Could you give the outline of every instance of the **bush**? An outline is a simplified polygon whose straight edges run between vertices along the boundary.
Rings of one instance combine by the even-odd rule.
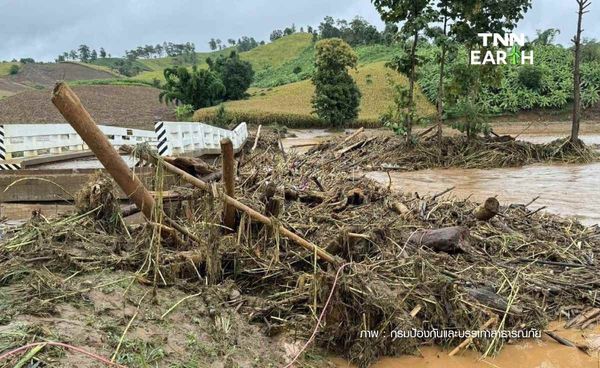
[[[178,121],[188,121],[192,118],[194,113],[194,109],[192,105],[188,104],[184,104],[184,105],[177,106],[174,110],[176,117]]]
[[[9,73],[11,75],[15,75],[19,73],[20,69],[19,65],[14,64],[10,66]]]
[[[542,72],[540,68],[533,65],[524,65],[519,68],[518,77],[520,83],[527,88],[533,91],[540,91],[542,84]]]

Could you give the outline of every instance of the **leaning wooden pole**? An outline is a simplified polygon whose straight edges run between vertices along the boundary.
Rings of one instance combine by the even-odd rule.
[[[341,265],[340,259],[332,255],[321,248],[289,230],[282,225],[274,224],[270,218],[258,212],[237,200],[224,193],[221,196],[224,202],[249,215],[252,219],[271,227],[278,226],[279,234],[291,240],[302,247],[312,252],[316,253],[319,258],[336,266]],[[166,162],[162,162],[163,167],[168,171],[178,175],[186,182],[209,193],[213,193],[211,185],[193,176],[173,165]],[[146,161],[154,164],[158,164],[157,158],[143,152],[140,158]],[[125,146],[121,148],[125,153],[133,153],[133,148],[129,146]]]
[[[152,219],[152,213],[155,206],[154,199],[136,175],[131,172],[128,166],[118,153],[112,146],[105,135],[98,127],[77,96],[65,83],[61,82],[54,87],[52,98],[53,103],[64,117],[71,125],[92,151],[121,188],[126,195],[131,198],[136,205],[144,214],[147,219]]]
[[[222,157],[222,174],[225,192],[229,197],[235,198],[235,163],[233,145],[232,141],[228,138],[225,138],[220,141]],[[224,206],[223,225],[232,230],[235,230],[235,220],[236,210],[234,206],[227,204]]]

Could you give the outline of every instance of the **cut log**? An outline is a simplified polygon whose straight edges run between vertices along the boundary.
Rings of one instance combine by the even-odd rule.
[[[468,246],[469,242],[469,229],[461,226],[430,230],[424,230],[418,231],[413,235],[411,236],[410,241],[416,245],[425,246],[435,251],[439,251],[449,253],[456,253],[464,251],[464,248]]]
[[[473,213],[476,218],[481,221],[487,221],[491,219],[496,216],[499,212],[500,205],[498,200],[494,197],[490,197],[481,205],[475,209]]]
[[[358,188],[355,188],[347,192],[347,204],[350,205],[360,205],[366,202],[366,197],[362,189]]]
[[[397,201],[395,201],[389,204],[389,208],[401,215],[404,215],[410,213],[411,211],[404,203]]]
[[[284,191],[285,197],[286,200],[295,201],[299,201],[305,203],[323,203],[326,199],[326,193],[313,191],[302,191],[300,192],[290,188],[286,188]]]
[[[217,170],[201,159],[192,157],[165,157],[164,160],[169,163],[183,170],[188,173],[197,177],[200,177],[214,173]]]

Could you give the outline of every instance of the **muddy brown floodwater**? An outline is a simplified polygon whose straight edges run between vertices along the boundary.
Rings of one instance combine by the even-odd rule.
[[[600,356],[597,349],[600,342],[600,327],[583,331],[571,329],[567,330],[563,329],[564,322],[552,322],[549,327],[554,333],[573,342],[590,347],[592,351],[587,354],[578,349],[561,345],[544,335],[541,340],[524,340],[511,344],[507,344],[497,356],[486,358],[482,358],[480,354],[470,350],[463,351],[453,357],[448,356],[449,351],[433,346],[427,346],[419,349],[420,355],[406,356],[395,358],[385,358],[374,364],[371,368],[431,368],[435,367],[454,368],[471,368],[486,367],[509,368],[565,368],[569,367],[586,368],[598,368],[600,364]],[[343,360],[334,358],[333,360],[338,368],[355,368]]]
[[[503,206],[513,203],[526,203],[539,196],[531,206],[532,210],[546,205],[546,210],[558,214],[577,217],[583,223],[591,225],[600,223],[600,198],[597,194],[600,186],[600,163],[582,165],[534,165],[517,168],[506,168],[485,170],[479,169],[436,169],[411,172],[390,172],[393,188],[406,192],[417,192],[421,194],[430,194],[439,193],[450,187],[456,187],[450,194],[460,198],[470,197],[476,201],[482,201],[491,196],[497,196]],[[367,176],[385,185],[390,182],[386,172],[369,172]]]

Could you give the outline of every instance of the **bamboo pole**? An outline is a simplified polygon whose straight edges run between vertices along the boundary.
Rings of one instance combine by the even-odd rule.
[[[281,225],[278,225],[279,234],[291,240],[302,247],[312,252],[316,253],[319,258],[337,266],[341,265],[340,259],[327,252],[313,243],[308,241]],[[270,218],[258,212],[246,205],[226,194],[222,194],[221,197],[224,202],[231,205],[237,209],[246,213],[253,219],[266,225],[271,227],[276,226]],[[163,165],[166,170],[181,176],[184,181],[209,193],[212,193],[211,186],[207,183],[164,161]],[[142,153],[140,158],[157,165],[158,160],[154,157],[146,153]],[[133,148],[129,146],[120,147],[124,152],[133,153]]]
[[[471,336],[466,339],[447,355],[451,357],[455,355],[463,348],[469,345],[473,340],[473,336]],[[497,316],[493,316],[483,324],[480,328],[480,330],[484,330],[497,322]]]
[[[137,208],[141,210],[148,221],[153,222],[153,211],[155,207],[155,200],[136,175],[129,168],[96,124],[75,93],[64,82],[56,83],[52,97],[52,101],[59,111],[81,137],[128,197],[136,204]],[[165,216],[165,221],[174,228],[199,244],[203,242],[196,236],[170,218]],[[178,241],[174,233],[167,230],[166,234]]]
[[[155,206],[155,202],[153,198],[136,175],[131,172],[128,166],[111,144],[81,103],[77,95],[65,83],[61,82],[54,87],[52,98],[53,103],[64,117],[81,137],[121,188],[126,195],[131,198],[136,205],[144,214],[147,219],[152,219],[152,213]]]
[[[232,141],[228,138],[225,138],[220,141],[222,156],[222,169],[223,175],[222,175],[224,184],[225,192],[229,197],[235,198],[235,161]],[[235,218],[236,212],[235,207],[227,204],[224,207],[223,222],[226,227],[232,230],[235,230]]]

